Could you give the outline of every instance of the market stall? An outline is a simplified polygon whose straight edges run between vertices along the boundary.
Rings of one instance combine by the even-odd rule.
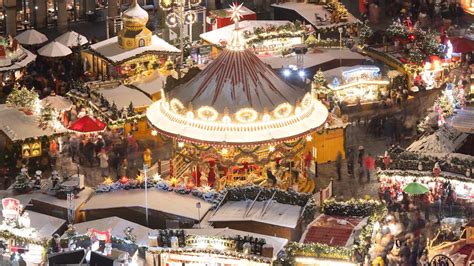
[[[26,68],[30,64],[35,61],[36,55],[21,46],[17,40],[10,37],[6,38],[0,36],[0,84],[5,84],[2,82],[9,81],[14,81],[19,79],[23,76],[22,69]]]
[[[379,67],[368,65],[359,65],[351,67],[340,67],[323,72],[328,82],[328,86],[332,91],[337,100],[343,102],[348,105],[351,105],[371,103],[379,101],[382,95],[388,95],[387,86],[389,83],[388,79],[384,78]]]

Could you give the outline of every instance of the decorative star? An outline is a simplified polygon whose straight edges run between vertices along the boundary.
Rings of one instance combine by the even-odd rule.
[[[239,3],[235,2],[231,5],[230,4],[231,12],[231,18],[234,22],[239,21],[241,20],[239,19],[243,17],[241,13],[242,12],[241,9],[243,5],[243,3],[239,5],[237,4]]]

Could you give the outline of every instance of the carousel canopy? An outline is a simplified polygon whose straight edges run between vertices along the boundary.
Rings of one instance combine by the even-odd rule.
[[[317,100],[308,90],[291,86],[276,75],[270,67],[266,65],[255,55],[238,44],[233,46],[231,41],[230,49],[223,51],[218,58],[211,63],[200,73],[184,85],[174,88],[161,100],[155,103],[148,109],[147,116],[151,124],[155,126],[161,133],[178,139],[196,143],[219,144],[247,145],[296,139],[313,131],[325,123],[328,113],[326,107]]]
[[[56,38],[55,41],[56,41],[68,47],[74,47],[81,46],[87,43],[88,43],[88,41],[86,37],[74,31],[69,31],[65,33]]]
[[[45,35],[33,29],[29,29],[17,35],[15,38],[20,44],[27,45],[36,45],[41,44],[47,41],[48,39]]]
[[[42,56],[49,57],[64,57],[72,53],[71,49],[64,45],[56,41],[52,41],[38,50],[38,54]]]
[[[90,133],[103,131],[106,128],[107,124],[98,119],[90,117],[91,116],[85,116],[83,117],[78,119],[72,122],[68,128],[69,130],[81,133]]]

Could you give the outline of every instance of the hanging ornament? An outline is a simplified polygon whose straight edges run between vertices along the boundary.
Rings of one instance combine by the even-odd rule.
[[[184,14],[184,20],[186,24],[192,24],[197,21],[197,16],[195,12],[191,11],[186,11]]]
[[[166,18],[165,23],[166,21],[167,26],[172,28],[177,26],[178,24],[178,17],[175,13],[171,13],[167,15]]]
[[[167,11],[171,10],[173,3],[173,1],[171,0],[160,0],[159,3],[160,8],[165,11]]]
[[[408,37],[407,37],[410,42],[413,42],[415,39],[415,35],[413,34],[409,34]]]

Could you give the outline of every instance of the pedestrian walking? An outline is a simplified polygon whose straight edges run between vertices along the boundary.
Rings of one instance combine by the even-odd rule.
[[[349,148],[347,154],[346,158],[347,168],[347,173],[352,177],[350,178],[354,178],[354,162],[355,158],[354,157],[354,153],[352,148]]]
[[[104,177],[108,175],[108,170],[109,166],[108,159],[109,159],[106,151],[104,148],[102,148],[98,156],[99,160],[99,163],[101,172],[101,176]]]
[[[364,174],[364,165],[365,149],[362,145],[358,147],[358,156],[359,174],[359,179],[363,179],[362,178]]]
[[[369,152],[368,156],[365,157],[364,162],[364,170],[366,174],[367,180],[367,182],[370,182],[371,177],[372,173],[375,168],[375,160],[371,155]]]
[[[335,163],[337,175],[338,180],[340,181],[342,178],[341,174],[342,160],[342,155],[340,151],[338,151]]]

